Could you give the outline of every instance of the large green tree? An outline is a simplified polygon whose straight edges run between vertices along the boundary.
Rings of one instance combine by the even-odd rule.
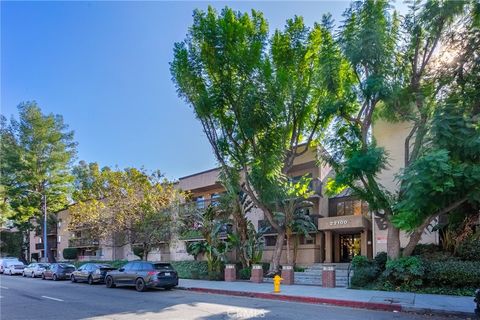
[[[26,234],[31,228],[30,222],[32,218],[38,218],[42,216],[42,209],[45,204],[44,198],[45,196],[49,213],[55,212],[65,207],[68,203],[68,197],[71,190],[72,177],[70,173],[71,165],[76,153],[76,144],[73,139],[73,131],[69,131],[61,116],[51,114],[47,115],[43,114],[39,106],[34,102],[25,102],[18,106],[19,116],[17,121],[14,117],[8,122],[4,117],[1,122],[0,160],[2,201],[2,207],[9,207],[9,218],[22,231]]]
[[[70,207],[71,220],[69,227],[73,231],[80,227],[88,229],[92,238],[104,240],[107,245],[122,245],[129,244],[133,247],[137,247],[142,254],[142,258],[146,260],[149,252],[163,244],[168,244],[176,226],[175,208],[180,196],[180,192],[158,172],[148,173],[146,171],[133,168],[128,168],[124,170],[112,170],[107,167],[100,169],[96,163],[88,164],[81,162],[75,169],[75,187],[74,198],[77,202]]]
[[[332,154],[326,156],[337,171],[337,175],[330,188],[337,191],[348,186],[361,198],[368,201],[372,210],[379,216],[385,218],[388,226],[387,253],[392,259],[400,256],[399,226],[413,232],[405,254],[409,255],[432,219],[442,213],[450,212],[467,200],[462,197],[457,198],[433,176],[418,177],[429,172],[418,171],[423,163],[424,169],[439,167],[439,153],[430,153],[432,140],[436,135],[440,136],[438,121],[445,115],[441,97],[453,89],[440,80],[436,73],[440,63],[438,58],[449,48],[441,45],[447,42],[449,29],[458,25],[463,27],[456,30],[461,33],[468,32],[465,23],[469,16],[475,15],[475,2],[461,1],[413,1],[407,15],[400,17],[392,10],[389,2],[385,0],[354,2],[345,13],[345,21],[341,28],[338,43],[343,54],[348,60],[357,80],[351,91],[356,97],[356,107],[351,110],[339,109],[332,136],[327,140]],[[399,183],[399,192],[393,192],[384,188],[379,181],[378,174],[388,166],[388,155],[383,148],[378,147],[371,132],[376,117],[389,121],[410,123],[411,130],[404,140],[404,171]],[[423,194],[428,193],[429,197],[421,198],[413,186],[423,183]],[[465,190],[465,185],[457,181],[454,187],[468,195],[471,189]],[[450,196],[448,201],[435,201],[437,196]],[[412,224],[412,215],[415,211],[416,223]],[[465,106],[458,105],[463,113]],[[460,162],[466,158],[456,157]],[[409,224],[404,221],[409,216]],[[428,205],[421,204],[428,200]],[[401,211],[401,216],[394,218]]]
[[[194,12],[193,23],[185,40],[175,44],[171,72],[179,94],[193,109],[202,126],[216,157],[226,176],[232,177],[240,174],[241,189],[252,200],[254,205],[263,211],[265,217],[278,234],[271,265],[272,270],[278,269],[285,236],[285,224],[275,218],[274,213],[284,199],[287,174],[292,167],[295,157],[306,153],[312,146],[318,134],[328,124],[330,109],[345,92],[349,82],[348,65],[334,52],[335,48],[329,45],[334,42],[326,26],[316,25],[312,28],[306,27],[301,16],[287,20],[284,30],[277,30],[269,37],[267,22],[259,11],[252,10],[251,14],[236,12],[226,7],[218,14],[211,6],[206,12],[198,10]]]

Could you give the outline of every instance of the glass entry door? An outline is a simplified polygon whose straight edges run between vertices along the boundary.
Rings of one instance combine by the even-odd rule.
[[[340,262],[350,262],[355,255],[360,255],[361,250],[361,246],[360,242],[361,237],[360,232],[356,234],[340,234]]]

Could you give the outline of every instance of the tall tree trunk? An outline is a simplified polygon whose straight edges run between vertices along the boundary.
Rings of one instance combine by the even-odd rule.
[[[457,208],[467,201],[467,197],[465,197],[454,202],[448,206],[439,211],[435,214],[427,218],[410,236],[409,242],[403,251],[403,256],[410,256],[418,243],[420,241],[424,231],[430,224],[434,219],[440,215],[445,214]]]
[[[148,249],[148,244],[144,243],[143,246],[143,253],[142,260],[147,261],[149,248]]]
[[[286,253],[287,263],[288,265],[292,265],[293,260],[292,257],[291,246],[291,242],[292,236],[290,231],[287,231],[286,234],[286,248],[287,252]]]
[[[389,221],[387,221],[388,226],[387,231],[387,254],[389,258],[394,259],[398,259],[400,256],[400,230],[396,227]]]
[[[294,238],[293,253],[293,261],[292,265],[295,266],[296,264],[297,256],[298,252],[299,240],[299,234],[297,233]]]
[[[270,265],[270,272],[278,272],[280,267],[280,261],[284,243],[285,234],[285,230],[282,228],[279,229],[281,230],[277,230],[277,237],[275,246],[272,258],[272,261]]]

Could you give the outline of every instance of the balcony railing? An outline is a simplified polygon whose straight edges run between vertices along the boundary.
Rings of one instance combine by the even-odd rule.
[[[278,232],[271,226],[271,225],[268,220],[264,219],[265,220],[259,220],[258,223],[259,230],[261,230],[263,229],[266,234],[274,234]],[[318,230],[318,219],[322,217],[321,215],[316,215],[318,214],[312,215],[313,214],[309,215],[311,221],[316,227]],[[311,230],[314,231],[316,230]]]
[[[88,247],[98,247],[99,245],[99,241],[94,239],[84,238],[76,238],[72,239],[69,239],[69,247],[73,248]]]
[[[56,239],[48,239],[48,248],[51,249],[55,249],[57,248],[57,244]],[[44,244],[43,242],[41,243],[36,243],[35,245],[35,249],[38,250],[43,250],[44,248]]]

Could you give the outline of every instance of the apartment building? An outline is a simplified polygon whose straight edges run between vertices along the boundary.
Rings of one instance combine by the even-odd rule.
[[[335,173],[327,164],[318,165],[317,149],[313,148],[294,160],[293,166],[287,175],[294,180],[306,175],[312,179],[310,187],[313,193],[309,201],[313,204],[307,211],[318,229],[307,237],[301,236],[297,254],[297,264],[306,266],[316,263],[336,263],[349,262],[356,255],[364,255],[371,258],[379,252],[386,251],[387,233],[385,221],[372,215],[367,203],[353,196],[349,190],[330,198],[323,192],[327,180]],[[88,236],[88,230],[68,230],[69,216],[68,209],[57,213],[57,226],[49,229],[49,248],[57,260],[63,260],[63,249],[67,247],[76,248],[80,260],[94,260],[137,259],[129,245],[115,245],[114,239],[93,239]],[[395,192],[398,187],[395,176],[403,166],[404,152],[404,141],[411,128],[408,123],[389,123],[379,120],[373,126],[373,135],[378,145],[385,148],[389,157],[389,166],[379,174],[380,183],[391,192]],[[216,168],[179,178],[177,188],[191,192],[193,203],[198,209],[206,209],[209,205],[214,203],[224,190],[219,181],[220,170]],[[148,259],[160,261],[194,259],[186,252],[186,243],[201,240],[200,236],[183,237],[176,234],[170,242],[149,253]],[[264,262],[271,261],[277,236],[272,228],[265,236]],[[257,229],[269,226],[261,210],[255,207],[247,213],[247,217]],[[30,251],[34,257],[43,257],[42,237],[33,232],[30,236]],[[439,243],[438,232],[425,231],[421,243]],[[406,234],[401,232],[401,245],[405,246],[408,240]],[[281,256],[281,263],[286,263],[286,245]]]

